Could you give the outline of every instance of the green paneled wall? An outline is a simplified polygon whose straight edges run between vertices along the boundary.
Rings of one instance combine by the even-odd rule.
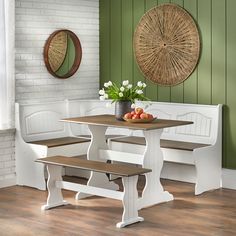
[[[203,104],[216,104],[220,103],[225,104],[223,118],[223,167],[236,169],[236,62],[236,28],[235,24],[236,20],[236,0],[100,0],[100,82],[102,87],[104,82],[109,80],[119,82],[127,79],[135,83],[140,80],[147,82],[146,95],[152,100],[172,102],[196,103]],[[134,32],[137,24],[144,13],[156,5],[169,2],[178,4],[183,7],[191,14],[198,24],[201,40],[201,54],[198,66],[189,78],[182,84],[172,87],[164,87],[158,86],[144,78],[139,70],[133,55],[133,48],[132,44]]]

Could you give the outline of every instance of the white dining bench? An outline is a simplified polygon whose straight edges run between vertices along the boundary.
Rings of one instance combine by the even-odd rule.
[[[73,135],[68,125],[58,121],[61,119],[67,117],[67,101],[57,101],[55,102],[51,102],[28,104],[20,104],[16,103],[16,149],[15,153],[16,163],[16,173],[17,185],[23,185],[37,188],[41,190],[46,190],[46,184],[45,179],[46,177],[45,168],[43,164],[36,165],[35,160],[42,157],[51,156],[60,154],[61,155],[73,156],[87,153],[88,145],[89,147],[90,140],[86,138],[76,137]]]
[[[139,222],[145,220],[138,215],[138,196],[137,185],[138,175],[144,174],[152,171],[151,170],[139,167],[131,166],[126,166],[118,164],[110,164],[103,161],[84,160],[83,158],[74,157],[58,156],[52,156],[50,157],[42,158],[35,161],[47,165],[47,168],[49,177],[47,182],[48,190],[48,194],[47,203],[42,206],[42,210],[47,210],[55,207],[64,205],[68,204],[63,198],[62,194],[61,189],[65,189],[99,196],[106,197],[122,201],[123,207],[122,221],[116,224],[117,228],[121,228],[134,223]],[[97,187],[79,184],[66,181],[63,181],[61,175],[62,171],[62,167],[68,167],[76,169],[82,169],[86,171],[90,171],[102,173],[114,174],[122,177],[123,188],[123,192],[107,189],[101,187]]]

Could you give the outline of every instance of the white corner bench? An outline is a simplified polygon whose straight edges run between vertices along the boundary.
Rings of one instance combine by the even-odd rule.
[[[16,104],[16,162],[17,184],[35,187],[39,189],[46,189],[45,181],[44,164],[35,165],[34,160],[42,157],[56,155],[77,156],[86,153],[90,143],[90,139],[81,137],[81,136],[90,134],[86,125],[67,124],[58,120],[67,117],[74,117],[90,115],[109,114],[114,114],[114,105],[106,106],[109,101],[89,100],[66,100],[64,101],[40,103],[36,104]],[[146,103],[144,102],[136,105],[148,107],[146,110],[159,118],[168,119],[191,120],[195,124],[190,126],[164,129],[161,139],[162,138],[164,161],[192,165],[196,166],[196,179],[195,194],[199,194],[205,191],[212,189],[219,188],[221,184],[222,134],[222,105],[202,105],[150,102]],[[109,148],[116,150],[143,154],[145,147],[145,141],[142,133],[137,131],[132,132],[126,129],[109,128],[106,134],[116,136],[137,136],[137,138],[127,139],[118,138],[109,141]],[[74,175],[79,171],[68,168],[68,175]],[[87,178],[89,173],[85,172],[80,175]],[[75,137],[79,137],[76,142],[79,142],[74,144]],[[142,163],[138,159],[137,164]]]
[[[54,156],[50,157],[42,158],[35,161],[46,164],[48,172],[49,177],[47,182],[48,190],[48,196],[46,205],[42,206],[42,210],[45,210],[59,206],[69,204],[63,200],[61,189],[65,189],[99,196],[113,198],[111,199],[122,200],[123,208],[122,221],[116,224],[117,228],[121,228],[134,223],[139,222],[144,220],[143,218],[138,216],[138,196],[137,185],[138,175],[147,173],[152,171],[150,169],[146,169],[142,168],[126,166],[118,164],[110,164],[99,161],[88,160],[84,160],[79,158],[62,156]],[[123,186],[124,188],[123,192],[107,189],[85,185],[78,184],[65,181],[62,181],[61,172],[62,174],[62,167],[68,167],[78,169],[82,169],[88,171],[93,171],[98,172],[118,175],[122,177]]]
[[[209,190],[220,188],[221,186],[222,154],[222,105],[206,105],[186,104],[168,103],[153,102],[149,103],[143,103],[139,106],[147,106],[146,111],[151,113],[158,118],[165,119],[172,119],[194,121],[193,125],[170,128],[164,130],[161,137],[161,144],[164,161],[190,165],[194,165],[196,168],[196,177],[195,194],[197,195]],[[140,153],[144,153],[146,144],[142,133],[138,132],[133,132],[131,136],[112,139],[109,140],[109,145],[112,150],[123,151],[140,154]],[[140,163],[139,159],[136,164]]]
[[[16,176],[18,185],[23,185],[37,188],[42,190],[46,190],[45,173],[45,168],[43,164],[36,164],[34,161],[39,158],[61,154],[60,155],[74,156],[86,153],[90,142],[90,140],[85,138],[78,138],[73,136],[69,126],[63,122],[59,122],[60,119],[67,117],[67,101],[58,101],[56,102],[52,102],[32,104],[16,104]]]

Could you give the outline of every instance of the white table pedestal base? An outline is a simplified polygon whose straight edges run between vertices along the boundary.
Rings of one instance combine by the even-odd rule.
[[[144,131],[144,135],[146,140],[146,148],[144,153],[143,166],[145,168],[151,168],[153,172],[145,174],[146,179],[146,183],[143,191],[142,196],[138,201],[138,209],[140,209],[154,205],[160,203],[170,201],[174,199],[172,193],[171,195],[168,191],[164,191],[163,187],[160,181],[160,176],[163,165],[163,155],[160,146],[160,137],[162,133],[163,129],[158,129],[154,130],[148,130]]]
[[[107,144],[106,141],[105,134],[107,127],[104,126],[88,125],[88,127],[91,133],[91,142],[88,150],[87,157],[88,160],[101,161],[105,162],[105,160],[103,160],[99,159],[99,149],[109,149]],[[119,186],[118,185],[114,183],[109,181],[108,177],[103,173],[99,173],[91,172],[90,177],[87,184],[89,186],[94,186],[108,189],[113,190],[118,190]],[[75,197],[77,200],[91,196],[91,195],[83,193],[77,193]]]

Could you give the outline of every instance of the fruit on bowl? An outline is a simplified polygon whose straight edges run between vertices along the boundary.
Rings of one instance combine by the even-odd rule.
[[[141,108],[137,107],[136,109],[135,107],[135,113],[140,115],[145,111]]]
[[[154,119],[153,115],[145,112],[144,111],[142,108],[138,107],[133,111],[128,113],[127,112],[124,116],[124,120],[132,122],[150,122],[154,120]]]

